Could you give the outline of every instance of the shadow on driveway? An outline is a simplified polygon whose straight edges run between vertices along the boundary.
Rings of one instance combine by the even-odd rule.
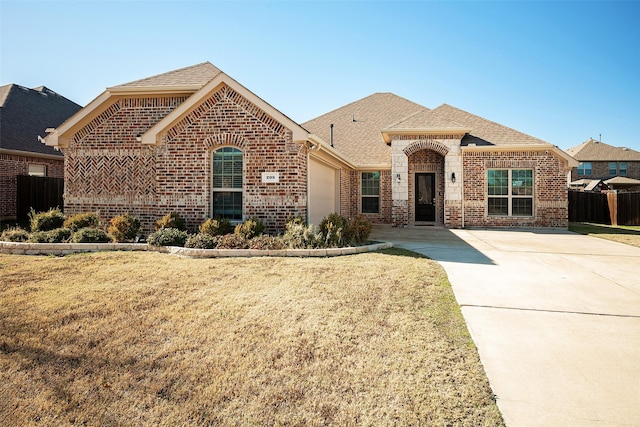
[[[374,225],[370,240],[378,241],[393,242],[396,247],[410,250],[424,255],[433,260],[441,262],[449,262],[494,265],[493,261],[481,252],[457,236],[451,231],[443,227],[433,226],[428,226],[407,228],[395,227],[388,225]]]

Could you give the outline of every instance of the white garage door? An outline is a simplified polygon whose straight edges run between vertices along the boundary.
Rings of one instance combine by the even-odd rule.
[[[316,159],[311,158],[309,162],[309,223],[318,225],[323,218],[330,214],[335,212],[339,213],[340,209],[339,203],[338,174],[337,170]]]

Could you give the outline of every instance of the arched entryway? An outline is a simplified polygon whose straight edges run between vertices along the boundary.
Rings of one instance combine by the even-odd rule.
[[[430,149],[423,149],[414,152],[408,156],[408,200],[409,225],[444,224],[444,193],[445,189],[444,172],[444,155]]]

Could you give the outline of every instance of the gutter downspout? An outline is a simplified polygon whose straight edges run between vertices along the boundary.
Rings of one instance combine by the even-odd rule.
[[[462,223],[461,225],[464,230],[465,224],[465,207],[464,184],[464,151],[461,146],[461,168],[460,172],[461,176],[461,211]]]

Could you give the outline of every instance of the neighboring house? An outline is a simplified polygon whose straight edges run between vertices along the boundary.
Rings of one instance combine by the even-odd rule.
[[[271,231],[282,230],[288,217],[297,213],[314,223],[333,211],[348,216],[362,214],[374,222],[398,225],[440,224],[449,227],[476,226],[567,226],[566,174],[578,162],[551,144],[445,104],[432,110],[392,94],[377,93],[300,125],[276,109],[208,62],[110,88],[46,137],[47,145],[58,147],[65,153],[65,212],[99,211],[105,219],[128,211],[139,218],[148,232],[156,220],[172,210],[182,214],[192,230],[209,217],[220,216],[237,221],[252,217],[261,218]]]
[[[0,86],[0,220],[16,220],[17,175],[30,175],[62,178],[64,174],[64,158],[61,152],[40,142],[39,137],[45,137],[46,129],[58,126],[82,107],[43,86],[31,89],[14,84]]]
[[[640,152],[624,147],[615,147],[593,139],[589,139],[581,144],[566,151],[579,162],[578,166],[571,170],[570,182],[574,182],[582,179],[587,179],[592,180],[597,179],[605,181],[615,177],[624,177],[634,179],[640,179]]]

